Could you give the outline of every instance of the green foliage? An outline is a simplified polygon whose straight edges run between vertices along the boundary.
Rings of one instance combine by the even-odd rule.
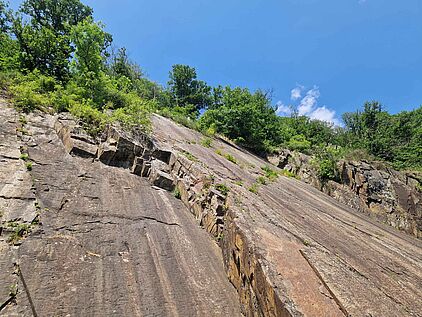
[[[7,242],[11,244],[15,244],[18,242],[28,234],[31,232],[31,225],[29,224],[23,224],[25,223],[20,224],[16,222],[9,222],[8,224],[8,228],[13,230],[7,241]]]
[[[317,170],[318,176],[323,183],[329,180],[339,181],[340,175],[337,165],[338,160],[341,155],[341,151],[338,150],[332,147],[320,148],[314,158],[313,162]]]
[[[20,159],[24,161],[27,161],[29,159],[29,155],[27,153],[23,153],[20,155]]]
[[[165,107],[157,110],[157,113],[163,116],[171,119],[177,123],[194,130],[199,130],[197,123],[193,117],[192,119],[191,112],[193,108],[189,107],[185,107],[183,108],[181,107],[176,106],[172,108]]]
[[[18,285],[15,283],[9,286],[9,296],[13,299],[15,299],[18,293]]]
[[[271,181],[275,181],[278,177],[278,173],[270,168],[269,166],[264,166],[260,168],[265,172],[265,177],[269,179]]]
[[[237,159],[235,157],[228,153],[227,153],[223,155],[225,156],[224,157],[229,161],[235,164],[237,164]]]
[[[196,117],[201,109],[206,108],[211,102],[210,94],[211,88],[203,81],[197,80],[197,74],[195,68],[185,65],[174,65],[169,75],[170,80],[169,80],[168,84],[173,104],[182,108],[189,107],[191,108],[191,113]]]
[[[422,167],[422,107],[412,111],[406,111],[393,115],[388,114],[379,103],[374,101],[365,103],[363,111],[358,111],[354,113],[346,113],[342,116],[345,123],[344,137],[345,141],[343,146],[353,149],[364,151],[371,157],[391,162],[396,169],[417,169]]]
[[[309,153],[309,151],[311,147],[311,142],[310,142],[306,139],[304,135],[300,134],[292,136],[287,145],[289,149],[305,153]]]
[[[269,99],[265,93],[258,91],[252,94],[248,89],[224,87],[224,89],[220,87],[218,93],[218,102],[201,117],[199,121],[202,130],[213,129],[217,132],[256,152],[265,151],[268,147],[279,143],[278,120],[274,109],[271,105]]]
[[[101,71],[105,70],[104,64],[105,60],[104,52],[111,43],[111,35],[103,31],[104,26],[100,23],[94,23],[91,17],[82,21],[73,27],[71,28],[70,37],[75,46],[75,50],[74,57],[72,62],[73,70],[77,76],[84,82],[88,83],[98,77]]]
[[[190,160],[194,162],[198,162],[199,161],[198,158],[191,153],[186,151],[183,151],[182,154]]]
[[[211,148],[212,146],[212,139],[208,137],[201,139],[200,144],[205,147],[207,148]]]
[[[140,98],[134,93],[130,93],[125,95],[125,107],[115,110],[112,115],[112,121],[117,121],[121,123],[125,128],[129,129],[137,127],[145,132],[151,131],[152,125],[151,127],[150,115],[152,111],[156,108],[156,104],[154,101],[144,100]]]
[[[47,110],[45,109],[52,105],[52,96],[58,84],[54,78],[39,73],[39,71],[35,71],[25,76],[24,75],[20,75],[13,79],[13,80],[9,87],[9,90],[12,96],[12,100],[16,107],[25,112],[30,112],[36,109]]]
[[[173,192],[173,196],[177,199],[181,199],[181,194],[180,190],[176,187],[174,191]]]
[[[287,170],[284,170],[284,169],[280,171],[280,174],[287,177],[292,178],[298,178],[297,175],[296,175],[293,173]]]
[[[32,170],[33,165],[32,162],[26,162],[25,167],[26,165],[26,169],[29,171],[33,171]]]
[[[216,190],[218,190],[223,196],[227,196],[230,190],[230,186],[229,188],[227,185],[220,183],[215,185]]]
[[[259,189],[259,187],[258,183],[255,183],[253,184],[247,189],[251,192],[255,194],[257,194]]]
[[[261,176],[259,176],[256,181],[257,181],[257,183],[264,185],[268,184],[267,183],[267,181],[265,177]]]
[[[25,0],[20,9],[13,22],[13,31],[18,41],[21,48],[20,59],[21,57],[22,67],[31,71],[37,69],[46,74],[55,77],[60,80],[65,80],[68,76],[68,62],[73,52],[73,46],[71,45],[70,32],[71,28],[92,15],[92,9],[84,5],[78,0]]]

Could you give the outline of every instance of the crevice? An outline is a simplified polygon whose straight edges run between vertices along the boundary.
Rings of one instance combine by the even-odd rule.
[[[328,291],[338,306],[345,316],[350,316],[346,309],[339,300],[334,293],[327,284],[322,277],[319,272],[304,253],[303,250],[299,250],[300,253],[305,260],[315,273],[318,278],[322,284]]]
[[[17,263],[18,274],[22,283],[24,287],[25,292],[27,296],[31,309],[32,312],[34,317],[38,317],[38,315],[36,311],[35,306],[32,299],[28,288],[26,283],[19,265]]]
[[[37,199],[33,197],[24,197],[12,196],[8,196],[0,195],[1,200],[2,199],[9,200],[15,200],[30,201],[34,201]]]

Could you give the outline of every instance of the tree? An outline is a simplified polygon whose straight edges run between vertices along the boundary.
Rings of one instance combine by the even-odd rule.
[[[174,65],[169,75],[170,79],[168,83],[169,89],[172,95],[173,101],[176,106],[183,107],[193,106],[195,113],[198,114],[201,109],[208,107],[211,103],[210,93],[211,89],[204,81],[197,80],[197,74],[195,69],[186,65]]]
[[[32,71],[37,69],[46,74],[54,76],[63,81],[67,79],[69,70],[68,68],[69,60],[74,50],[70,38],[70,32],[73,27],[88,17],[92,17],[92,9],[84,5],[78,0],[25,0],[20,8],[19,14],[14,18],[13,25],[13,31],[19,43],[21,50],[21,59],[23,68]]]
[[[226,87],[219,91],[220,96],[219,106],[206,111],[199,121],[202,128],[205,129],[211,128],[250,149],[256,152],[267,150],[271,147],[280,144],[280,135],[278,118],[275,113],[275,109],[271,105],[271,103],[266,94],[259,90],[252,94],[248,89]]]
[[[87,18],[72,28],[70,35],[70,37],[75,46],[75,52],[72,64],[75,73],[79,75],[98,76],[105,68],[106,49],[110,46],[112,39],[111,35],[104,31],[102,24],[93,22],[92,18]]]
[[[0,33],[3,34],[7,33],[10,29],[10,25],[11,13],[10,9],[8,7],[8,3],[4,2],[5,1],[0,0]]]
[[[129,60],[126,48],[123,47],[118,49],[117,53],[113,52],[111,56],[111,61],[109,65],[110,72],[112,76],[119,77],[124,76],[129,79],[133,82],[134,81],[142,78],[143,74],[140,67],[135,63]]]

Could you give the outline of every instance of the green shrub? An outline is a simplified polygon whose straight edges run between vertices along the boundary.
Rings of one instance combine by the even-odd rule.
[[[248,189],[249,191],[255,194],[257,194],[258,193],[259,185],[256,183],[252,184]]]
[[[173,192],[173,196],[178,199],[181,199],[181,194],[180,190],[176,187],[174,191]]]
[[[96,135],[104,129],[105,125],[109,120],[106,114],[92,106],[91,102],[86,100],[81,103],[76,103],[72,104],[69,110],[71,114],[82,121],[84,127],[88,133],[92,135]]]
[[[212,146],[212,139],[208,137],[201,139],[200,144],[201,142],[201,145],[207,148],[213,147]]]
[[[27,153],[23,153],[20,155],[20,159],[26,161],[29,159],[29,155]]]
[[[15,77],[9,87],[9,90],[12,96],[12,100],[15,106],[20,110],[27,113],[37,109],[43,110],[44,111],[53,104],[53,98],[56,88],[60,86],[53,77],[43,75],[37,71],[35,71],[26,75],[19,75]]]
[[[316,154],[312,161],[312,163],[317,170],[318,176],[323,183],[329,180],[339,181],[340,175],[337,165],[338,160],[341,154],[341,151],[332,147],[326,147],[318,149]]]
[[[311,142],[306,139],[304,135],[299,134],[297,135],[292,136],[287,145],[290,150],[293,150],[305,153],[309,153],[309,151],[311,147]]]
[[[112,115],[112,120],[120,122],[125,128],[131,128],[136,127],[146,132],[151,131],[152,127],[150,117],[151,112],[155,109],[156,105],[154,101],[143,100],[131,93],[126,95],[127,100],[125,101],[126,105],[122,108],[115,110]]]
[[[27,170],[29,171],[33,171],[32,170],[33,165],[32,162],[27,162],[25,165]]]
[[[222,195],[227,196],[230,190],[230,189],[227,185],[220,183],[218,184],[216,184],[215,187]]]
[[[229,161],[235,164],[237,164],[237,159],[235,157],[228,153],[227,153],[223,155],[225,156],[224,157]]]
[[[287,170],[284,170],[284,169],[280,171],[280,174],[287,177],[292,178],[298,178],[297,175],[296,175],[293,173]]]
[[[264,166],[260,168],[265,172],[265,177],[266,177],[271,181],[275,181],[278,177],[278,176],[277,172],[273,170],[268,166]]]
[[[268,184],[267,183],[266,178],[262,176],[259,176],[257,179],[257,183],[264,185]]]

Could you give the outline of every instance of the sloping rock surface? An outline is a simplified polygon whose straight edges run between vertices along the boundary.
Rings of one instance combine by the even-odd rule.
[[[33,136],[27,141],[30,158],[33,162],[32,175],[41,211],[41,226],[33,231],[17,250],[17,275],[24,283],[27,300],[15,298],[15,302],[29,305],[40,316],[58,315],[115,316],[235,316],[241,313],[247,316],[422,316],[422,244],[420,240],[399,232],[343,205],[309,185],[296,180],[280,176],[267,178],[262,168],[269,163],[222,139],[204,140],[204,136],[159,116],[153,116],[154,132],[150,137],[136,132],[129,134],[112,127],[97,141],[84,134],[73,120],[65,116],[36,115],[29,118],[28,129]],[[224,269],[215,245],[208,239],[205,230],[216,239],[223,253]],[[181,202],[167,193],[172,189]],[[16,308],[10,302],[5,309]],[[192,213],[193,217],[186,213],[186,208]],[[235,287],[236,295],[228,281]]]
[[[42,225],[23,240],[20,246],[12,246],[2,242],[0,257],[0,292],[2,304],[0,316],[240,316],[239,302],[235,290],[225,276],[220,250],[205,231],[199,228],[182,203],[165,190],[152,187],[147,180],[120,168],[110,167],[92,159],[91,150],[94,145],[79,138],[72,148],[66,148],[54,128],[57,119],[48,115],[30,115],[28,119],[28,153],[33,165],[30,173],[34,183],[35,195],[38,200]],[[14,156],[6,164],[21,163],[25,175],[25,165],[19,159],[19,143],[15,143],[17,118],[13,111],[1,105],[0,119],[8,121],[10,128],[6,130],[1,125],[3,149],[8,147],[7,156]],[[0,179],[3,192],[14,174],[2,173]],[[14,283],[18,286],[18,294],[6,303],[11,296],[9,287]],[[11,251],[16,253],[14,260],[10,255]],[[77,147],[83,147],[83,151],[76,152]],[[14,171],[12,167],[7,166],[7,171]]]
[[[399,172],[384,166],[376,166],[365,161],[339,161],[340,178],[339,182],[333,181],[321,182],[317,174],[316,168],[311,163],[311,157],[304,154],[285,150],[280,154],[269,158],[275,165],[291,172],[298,176],[303,181],[317,188],[341,202],[397,229],[404,231],[422,239],[422,193],[420,189],[422,182],[422,176],[414,173],[406,172]]]

